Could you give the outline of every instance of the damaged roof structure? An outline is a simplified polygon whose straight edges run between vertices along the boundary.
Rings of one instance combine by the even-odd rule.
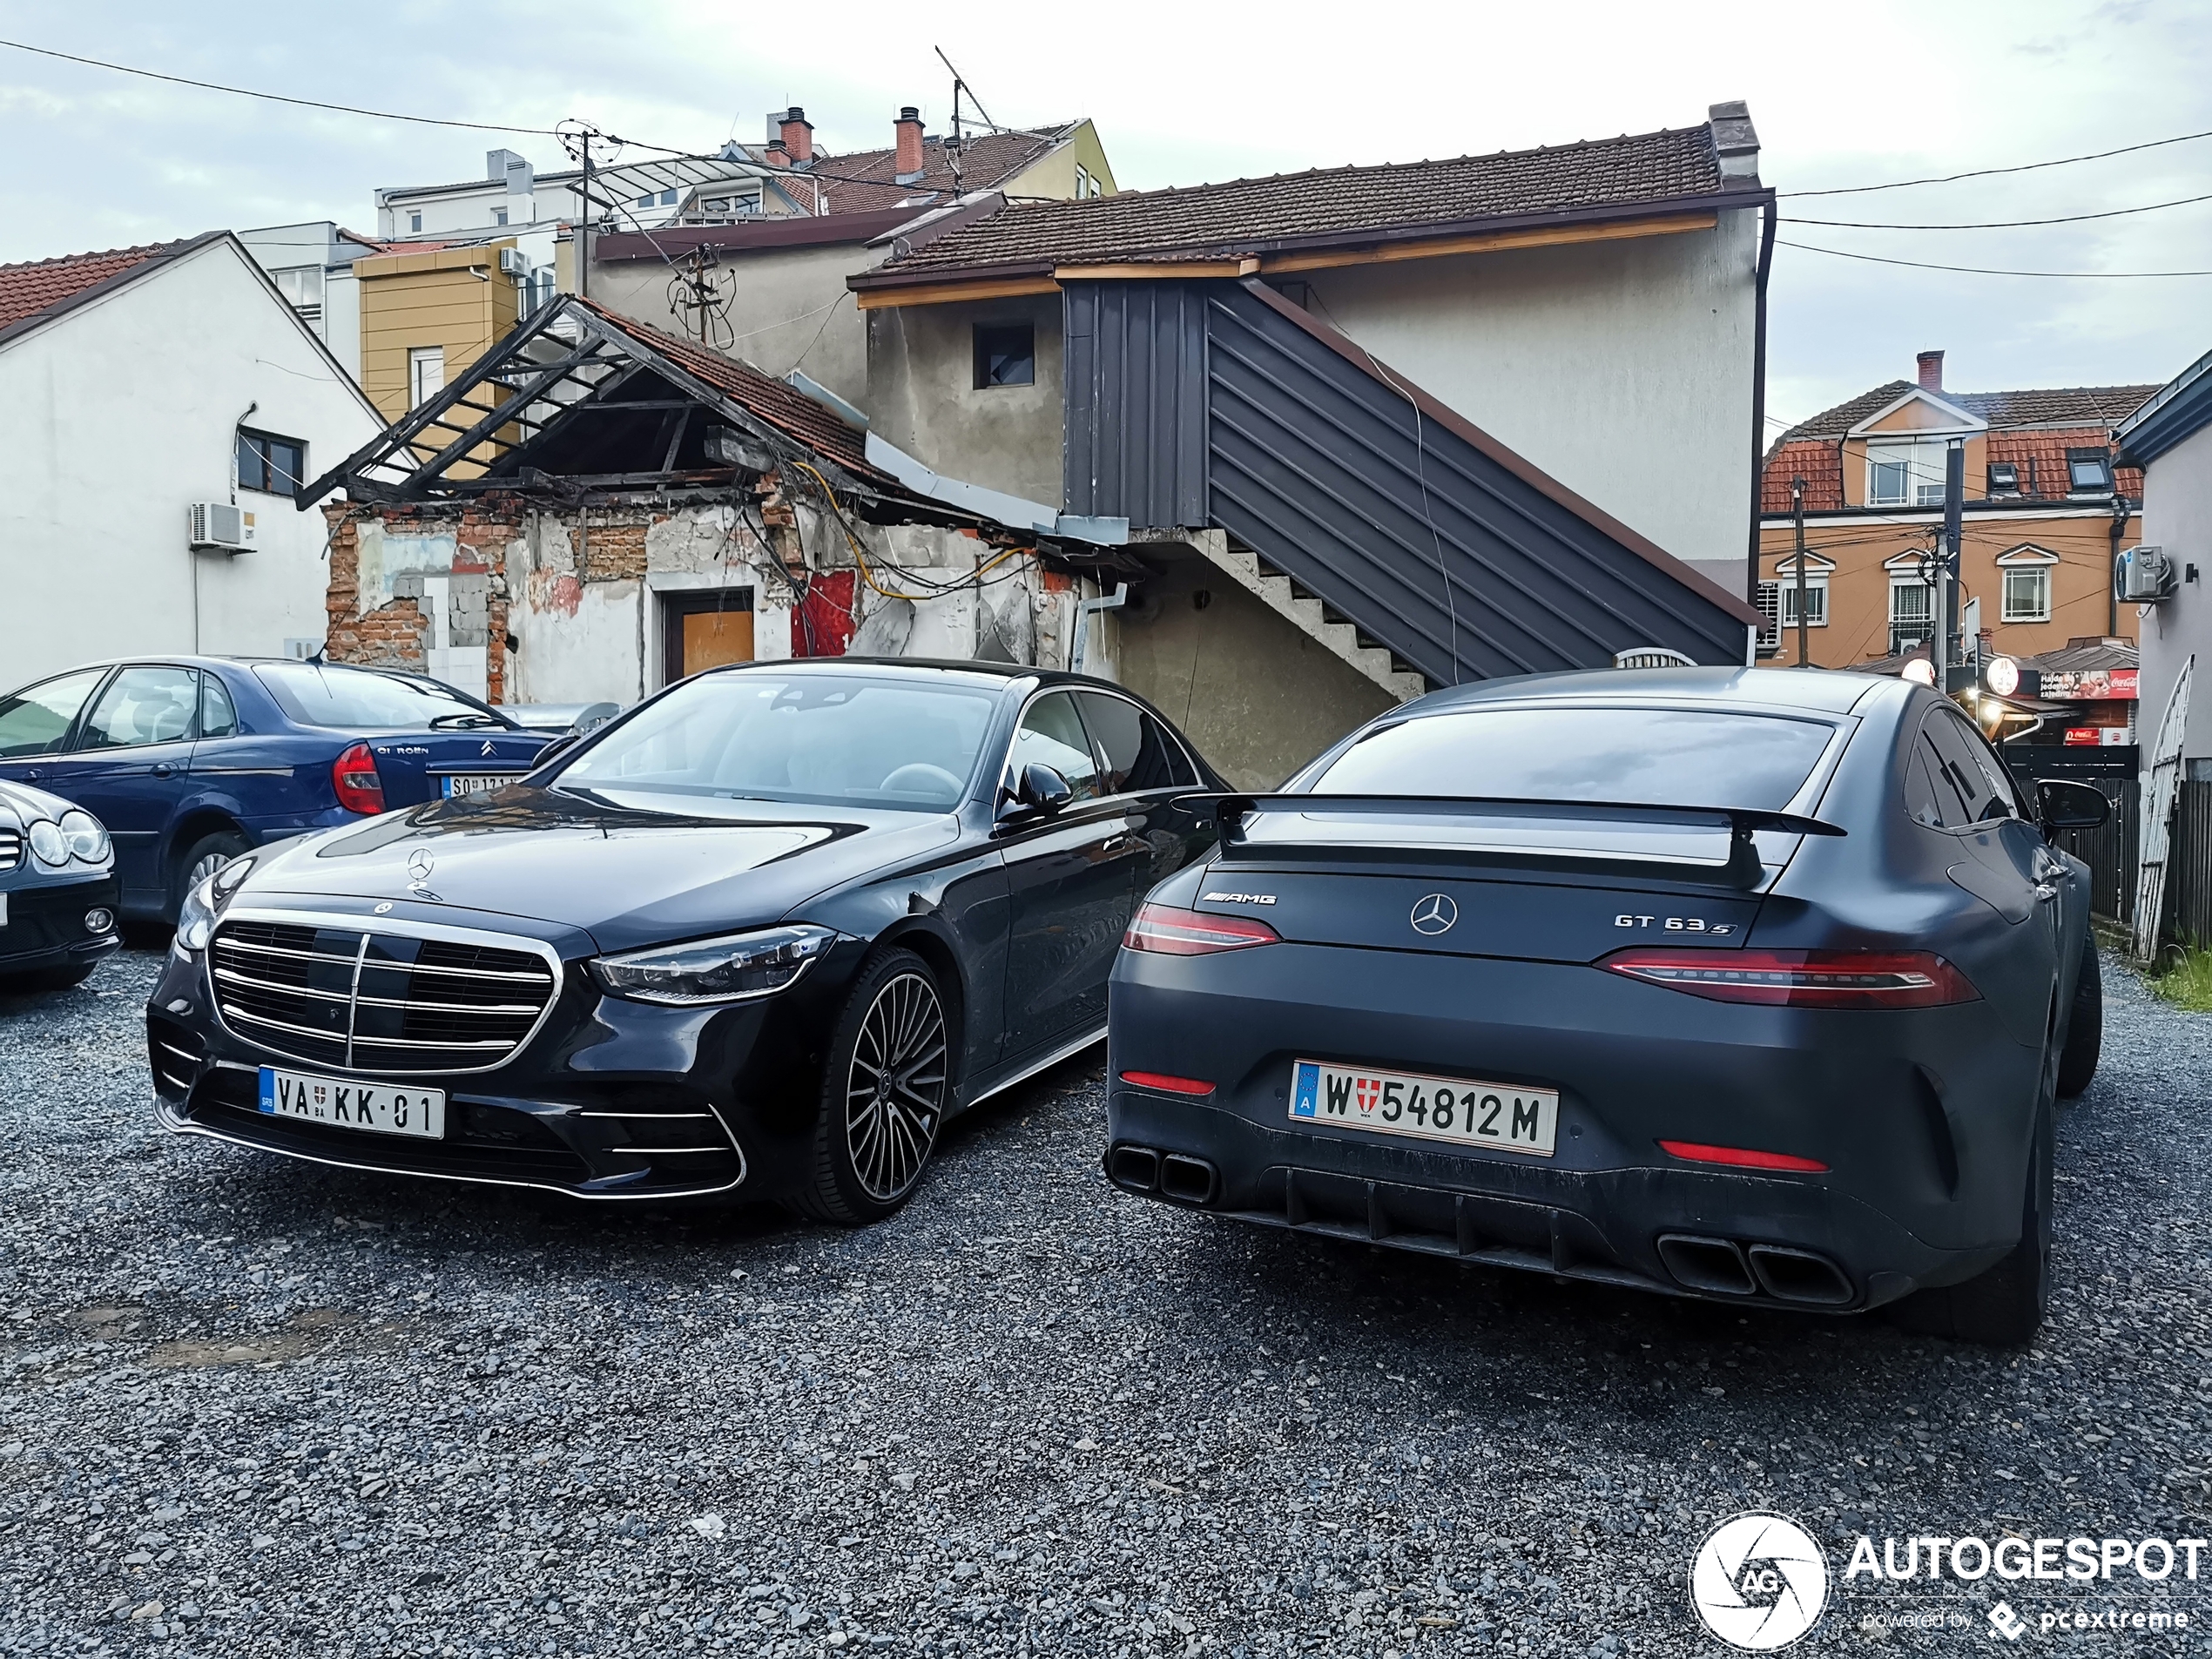
[[[941,476],[867,430],[867,417],[799,375],[785,381],[570,294],[548,306],[447,387],[298,494],[302,509],[333,489],[329,645],[334,659],[389,664],[428,673],[493,701],[630,701],[702,666],[755,657],[841,655],[873,617],[866,649],[1034,662],[1041,637],[1063,654],[1076,571],[1109,584],[1143,569],[1125,550],[1126,521],[1069,517],[1051,506]],[[743,613],[744,629],[686,622],[710,602],[714,614]]]

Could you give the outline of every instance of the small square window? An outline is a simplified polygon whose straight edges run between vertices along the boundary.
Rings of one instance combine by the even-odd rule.
[[[2016,463],[1993,462],[1988,465],[1986,488],[1990,495],[2017,493],[2020,488],[2019,469]]]
[[[2113,487],[2107,452],[2101,448],[2068,448],[2067,457],[2070,492],[2108,491]]]
[[[237,462],[239,488],[264,493],[291,495],[305,479],[305,444],[300,441],[240,428],[238,434]]]
[[[494,225],[505,227],[509,222],[508,209],[503,206],[494,208],[492,216]]]
[[[423,228],[423,216],[419,211],[409,214],[409,230],[413,233],[421,233]]]
[[[672,206],[676,202],[678,192],[671,188],[660,192],[658,199],[659,204],[663,206]]]
[[[1008,325],[977,326],[974,330],[974,385],[977,389],[1035,384],[1034,325],[1026,322]]]

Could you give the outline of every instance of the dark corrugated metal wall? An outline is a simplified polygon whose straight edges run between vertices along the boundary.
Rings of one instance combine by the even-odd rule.
[[[1069,284],[1069,510],[1127,516],[1136,525],[1218,525],[1437,684],[1610,664],[1615,651],[1641,645],[1672,648],[1705,664],[1741,664],[1747,637],[1743,622],[1433,419],[1384,382],[1372,365],[1348,359],[1234,282]],[[1189,439],[1195,428],[1205,436],[1201,480],[1193,478]]]
[[[1205,333],[1204,290],[1195,285],[1139,282],[1078,282],[1067,285],[1065,306],[1067,443],[1065,452],[1066,511],[1128,517],[1134,525],[1198,527],[1207,524],[1205,438]]]

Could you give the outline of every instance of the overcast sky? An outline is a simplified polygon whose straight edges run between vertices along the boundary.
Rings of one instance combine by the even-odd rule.
[[[801,102],[830,150],[886,145],[896,105],[917,102],[934,132],[949,116],[950,80],[930,51],[942,45],[1001,124],[1094,118],[1124,188],[1514,148],[1702,122],[1711,102],[1747,98],[1762,141],[1762,177],[1784,192],[2041,160],[2212,128],[2212,0],[1956,0],[1814,8],[1754,4],[1399,3],[1347,8],[1120,1],[1112,6],[735,4],[725,0],[487,0],[280,6],[0,0],[0,37],[169,72],[402,112],[545,128],[570,115],[671,147],[760,137],[767,111]],[[368,227],[374,187],[475,177],[485,149],[505,143],[548,169],[561,163],[555,139],[420,126],[285,107],[136,79],[0,49],[0,151],[10,157],[0,261],[319,217]],[[1954,389],[2163,381],[2212,346],[2212,279],[2063,281],[1952,274],[1855,262],[1782,246],[1773,276],[1769,411],[1795,420],[1911,368],[1916,349],[1945,347]],[[2212,193],[2212,138],[2104,161],[1956,185],[1784,202],[1789,215],[1917,223],[2045,218]],[[2212,202],[2083,225],[1942,233],[1783,226],[1784,239],[1928,262],[2065,272],[2212,269]]]

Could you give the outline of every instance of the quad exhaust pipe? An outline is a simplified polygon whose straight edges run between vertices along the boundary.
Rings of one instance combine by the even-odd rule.
[[[1105,1162],[1106,1173],[1114,1184],[1128,1190],[1157,1196],[1178,1204],[1200,1208],[1213,1202],[1222,1190],[1218,1170],[1209,1161],[1182,1153],[1166,1152],[1131,1143],[1119,1143],[1109,1149]]]
[[[1745,1297],[1761,1294],[1776,1300],[1804,1305],[1834,1307],[1848,1305],[1856,1297],[1850,1279],[1837,1264],[1814,1252],[1782,1245],[1671,1234],[1662,1236],[1656,1242],[1657,1253],[1669,1275],[1685,1288],[1708,1296]]]

